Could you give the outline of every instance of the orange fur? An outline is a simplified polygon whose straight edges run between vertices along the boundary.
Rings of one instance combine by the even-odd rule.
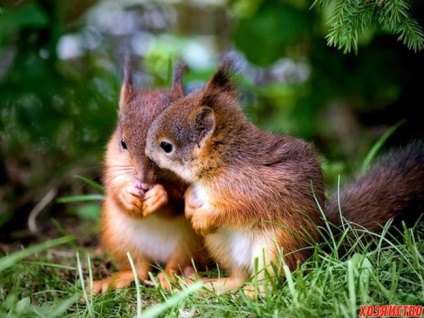
[[[254,262],[258,262],[259,276],[263,278],[266,270],[271,276],[276,275],[274,270],[278,265],[279,251],[283,251],[285,262],[292,270],[310,255],[310,246],[319,240],[317,227],[320,223],[320,215],[317,202],[322,205],[324,201],[323,179],[318,159],[313,147],[304,141],[288,136],[272,134],[259,129],[247,121],[237,101],[230,77],[228,66],[223,64],[204,89],[176,101],[155,120],[149,130],[146,145],[146,154],[162,168],[172,170],[190,184],[185,196],[186,208],[185,212],[197,232],[205,236],[207,246],[213,258],[231,273],[229,278],[209,281],[210,287],[225,291],[239,287],[253,274]],[[173,144],[173,151],[167,153],[160,147],[163,141]]]
[[[206,287],[221,292],[228,292],[240,287],[254,272],[254,266],[257,261],[259,292],[265,293],[267,285],[259,283],[268,275],[273,278],[278,274],[281,251],[285,264],[293,269],[308,258],[311,251],[310,246],[322,240],[317,230],[322,223],[319,207],[324,208],[328,220],[335,225],[334,235],[343,229],[341,216],[354,226],[376,232],[389,220],[415,222],[424,211],[424,141],[415,141],[400,149],[395,149],[383,156],[364,174],[343,186],[339,196],[336,191],[324,207],[324,192],[323,179],[318,158],[313,146],[297,138],[264,132],[247,121],[238,103],[230,72],[231,64],[227,60],[217,71],[204,89],[177,100],[154,121],[149,130],[146,143],[146,154],[162,168],[171,170],[189,184],[185,197],[185,213],[196,231],[205,237],[206,245],[213,258],[230,273],[230,277],[205,280]],[[245,286],[245,292],[250,298],[256,294],[253,286]],[[165,152],[160,145],[164,141],[173,146],[171,151]]]
[[[146,134],[151,122],[171,103],[182,96],[182,65],[177,69],[173,89],[163,90],[133,89],[129,68],[127,63],[121,92],[118,121],[118,125],[107,146],[103,179],[106,191],[106,197],[102,212],[102,228],[101,239],[103,247],[113,257],[120,271],[110,277],[94,282],[93,291],[104,292],[109,288],[121,288],[129,285],[134,279],[127,254],[130,253],[136,267],[139,279],[148,283],[148,274],[156,264],[165,266],[165,272],[159,274],[159,281],[163,288],[171,288],[170,284],[175,278],[174,273],[194,272],[191,268],[193,259],[198,267],[203,267],[208,261],[203,249],[203,239],[195,233],[190,223],[185,217],[183,195],[187,185],[171,172],[160,169],[144,155]]]

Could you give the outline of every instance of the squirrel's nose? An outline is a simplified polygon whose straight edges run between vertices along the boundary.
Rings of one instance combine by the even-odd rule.
[[[135,183],[135,187],[140,190],[142,190],[142,183],[138,180],[136,180]]]
[[[135,184],[135,187],[140,190],[141,193],[143,194],[149,190],[152,186],[152,185],[145,183],[140,182],[142,181],[137,180]]]
[[[144,183],[140,183],[141,187],[141,191],[142,190],[146,192],[152,187],[152,185]]]

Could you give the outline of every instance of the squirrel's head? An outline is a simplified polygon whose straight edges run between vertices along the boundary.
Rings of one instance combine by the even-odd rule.
[[[184,64],[181,60],[176,67],[172,88],[168,89],[155,89],[133,88],[131,72],[128,58],[126,57],[124,71],[124,80],[121,88],[118,117],[118,126],[115,135],[114,142],[116,142],[121,156],[126,156],[126,162],[129,162],[134,170],[135,177],[141,184],[152,185],[156,180],[158,168],[145,154],[145,148],[148,129],[158,115],[173,102],[183,97],[182,78]]]
[[[225,153],[224,147],[228,144],[228,139],[234,138],[232,130],[237,130],[239,126],[245,124],[245,118],[237,101],[236,90],[232,82],[233,60],[227,59],[218,69],[203,89],[193,93],[178,100],[166,109],[153,123],[148,132],[146,143],[146,153],[159,167],[171,170],[187,182],[191,182],[205,176],[208,172],[213,173],[222,166]]]

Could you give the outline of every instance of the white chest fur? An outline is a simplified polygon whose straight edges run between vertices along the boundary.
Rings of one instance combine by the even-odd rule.
[[[184,244],[185,238],[191,232],[189,228],[189,224],[184,215],[167,220],[158,217],[153,214],[145,218],[138,220],[133,219],[122,213],[114,213],[113,220],[113,226],[123,246],[131,246],[133,250],[143,251],[143,253],[151,258],[155,263],[165,263],[169,259],[176,248]]]
[[[211,204],[210,203],[210,197],[204,187],[200,184],[195,184],[192,189],[195,200],[198,204],[199,206],[202,205],[202,206]]]
[[[274,246],[273,242],[267,239],[260,233],[251,228],[245,229],[240,229],[221,227],[215,232],[206,236],[206,243],[212,254],[219,259],[222,260],[224,266],[231,268],[234,266],[245,269],[252,274],[254,270],[255,264],[257,261],[259,267],[263,268],[268,259],[267,252]]]
[[[212,253],[216,252],[217,254],[226,255],[226,257],[230,258],[232,263],[238,267],[246,268],[252,270],[254,243],[254,236],[251,231],[243,229],[233,229],[221,227],[214,233],[207,236],[206,240],[208,245],[211,249]]]
[[[244,228],[219,227],[215,232],[207,235],[206,240],[207,247],[215,258],[223,261],[223,265],[230,268],[234,266],[241,268],[246,269],[251,273],[253,272],[255,262],[258,261],[264,260],[266,250],[269,248],[268,240],[264,239],[263,235],[250,226]],[[199,205],[206,206],[214,204],[210,202],[210,197],[206,190],[199,184],[197,184],[192,188],[193,194]]]

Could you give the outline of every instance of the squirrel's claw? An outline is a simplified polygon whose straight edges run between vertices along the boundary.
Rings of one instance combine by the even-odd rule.
[[[141,211],[143,207],[143,202],[142,204],[143,197],[135,186],[130,183],[128,183],[118,194],[118,199],[124,207],[127,210],[133,212],[137,212]]]
[[[163,186],[159,184],[155,184],[153,188],[149,190],[146,194],[145,199],[143,202],[142,211],[144,217],[145,217],[155,212],[160,208],[167,204],[168,202],[168,195],[166,190]]]

